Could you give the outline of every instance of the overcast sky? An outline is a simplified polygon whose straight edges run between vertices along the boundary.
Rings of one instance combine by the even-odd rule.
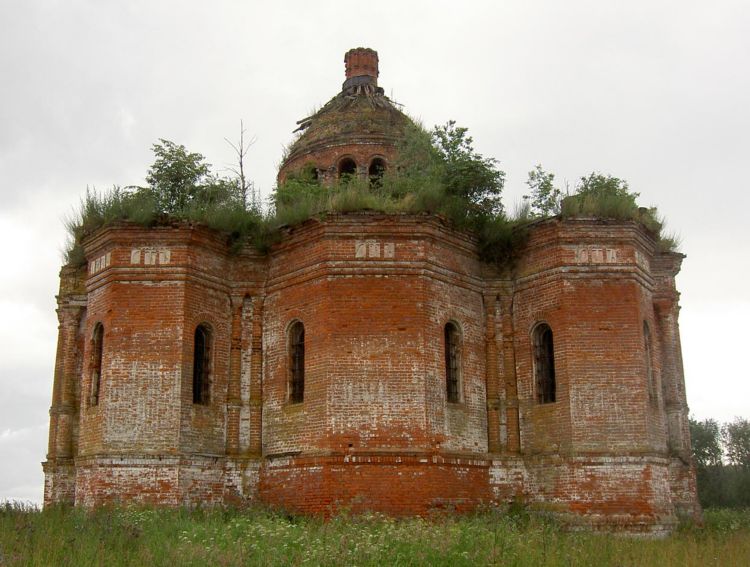
[[[223,138],[237,139],[241,119],[255,142],[246,160],[253,179],[266,197],[272,189],[282,148],[291,138],[296,121],[337,93],[344,79],[343,55],[352,46],[376,48],[380,57],[380,85],[413,116],[429,126],[452,119],[469,128],[479,152],[498,158],[507,174],[505,202],[511,210],[525,192],[527,173],[537,162],[571,184],[594,169],[627,179],[645,205],[657,205],[680,236],[686,257],[680,277],[682,339],[689,406],[696,417],[729,420],[738,415],[750,417],[750,373],[746,359],[750,302],[747,289],[750,278],[748,214],[750,202],[750,4],[747,0],[509,1],[298,1],[288,2],[153,0],[1,0],[0,5],[0,233],[4,261],[0,281],[0,386],[0,497],[40,502],[57,331],[54,299],[65,238],[62,219],[72,212],[87,186],[105,190],[115,184],[143,184],[154,142],[165,137],[204,155],[218,170],[231,164],[233,152]]]

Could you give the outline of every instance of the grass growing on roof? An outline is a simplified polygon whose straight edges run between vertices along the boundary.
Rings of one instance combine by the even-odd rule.
[[[525,206],[512,215],[507,214],[501,202],[505,176],[494,159],[484,157],[476,151],[466,129],[449,122],[428,131],[417,124],[408,127],[392,164],[380,179],[345,176],[331,183],[320,183],[311,163],[291,174],[274,190],[269,207],[264,210],[259,203],[247,203],[236,179],[220,177],[212,173],[203,156],[189,152],[182,146],[166,140],[154,144],[155,161],[149,170],[145,187],[114,187],[109,191],[87,190],[77,211],[66,221],[69,237],[65,260],[68,265],[82,265],[85,261],[82,244],[85,237],[100,228],[123,220],[146,226],[185,221],[203,224],[226,234],[230,249],[236,251],[249,243],[264,253],[280,236],[279,228],[295,225],[330,212],[339,213],[374,211],[390,214],[438,214],[448,218],[455,227],[476,234],[481,259],[501,267],[510,267],[522,248],[527,236],[525,228],[530,221],[552,216],[563,218],[588,217],[635,220],[656,236],[659,251],[673,251],[679,246],[679,238],[663,232],[664,223],[654,208],[639,207],[636,201],[638,194],[630,191],[624,180],[595,173],[581,179],[574,194],[563,197],[563,191],[553,185],[554,175],[544,172],[540,166],[530,173],[528,184],[533,192]]]

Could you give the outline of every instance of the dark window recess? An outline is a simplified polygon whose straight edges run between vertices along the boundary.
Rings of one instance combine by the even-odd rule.
[[[539,324],[535,330],[533,339],[534,353],[534,363],[537,397],[538,403],[550,403],[556,401],[556,382],[555,377],[554,354],[553,336],[551,328],[546,324]]]
[[[457,326],[452,323],[447,323],[444,330],[445,346],[445,360],[446,382],[447,402],[456,403],[460,401],[459,389],[460,377],[460,347],[459,332]]]
[[[211,337],[211,331],[206,325],[202,324],[196,328],[194,340],[193,381],[193,404],[207,405],[210,401]]]
[[[357,171],[357,167],[356,163],[353,159],[349,158],[344,158],[339,162],[338,169],[339,176],[354,176]]]
[[[289,401],[292,403],[301,403],[304,398],[305,347],[304,342],[305,336],[304,325],[299,321],[294,323],[290,329],[289,340],[289,354],[290,358],[289,365],[290,370],[289,385]]]
[[[644,341],[644,350],[646,373],[647,384],[649,400],[654,404],[657,400],[657,395],[652,363],[652,347],[650,330],[648,324],[644,321],[643,327]]]
[[[385,162],[382,158],[374,158],[371,163],[368,172],[371,187],[379,187],[382,185],[382,181],[385,171],[386,167]]]
[[[90,405],[94,406],[98,405],[100,394],[102,366],[103,350],[103,335],[104,331],[102,323],[97,323],[93,332],[91,348],[92,355],[91,370],[91,388]]]

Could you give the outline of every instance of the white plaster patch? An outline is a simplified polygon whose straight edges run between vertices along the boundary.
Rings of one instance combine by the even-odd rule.
[[[621,252],[618,248],[613,248],[594,246],[578,246],[574,248],[575,262],[581,264],[613,264],[622,262]]]
[[[102,270],[111,265],[111,252],[107,252],[107,253],[93,260],[89,264],[89,273],[92,274],[96,273]]]
[[[391,259],[395,257],[395,244],[391,242],[382,243],[373,239],[369,239],[367,240],[359,240],[355,241],[355,258],[381,258],[381,248],[382,250],[382,257],[385,258]]]
[[[395,255],[395,244],[391,242],[392,243],[385,243],[383,248],[384,252],[383,251],[384,258],[394,259]]]
[[[156,250],[148,248],[144,250],[144,265],[155,265],[157,258],[157,254]]]
[[[156,265],[157,263],[161,265],[168,265],[171,261],[171,250],[167,248],[154,248],[149,247],[145,248],[135,248],[131,249],[130,258],[131,265],[139,265],[143,259],[143,265]]]
[[[355,242],[355,258],[366,258],[366,250],[367,250],[365,241],[359,240]]]

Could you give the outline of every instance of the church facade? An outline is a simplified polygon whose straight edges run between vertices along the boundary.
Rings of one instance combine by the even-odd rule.
[[[59,334],[45,475],[45,502],[93,506],[113,501],[172,505],[263,503],[293,512],[330,515],[338,510],[374,510],[396,515],[427,514],[435,510],[464,511],[517,499],[582,525],[652,532],[671,530],[679,517],[700,515],[692,464],[678,324],[679,307],[675,281],[683,255],[659,251],[652,235],[634,221],[554,218],[536,222],[511,274],[481,262],[475,238],[438,216],[364,212],[326,215],[286,229],[280,242],[264,255],[249,247],[234,252],[220,233],[187,222],[148,228],[125,223],[102,228],[85,240],[86,267],[63,267],[58,298]],[[375,177],[392,163],[406,118],[377,85],[378,61],[375,51],[359,48],[346,53],[346,80],[340,93],[313,116],[299,122],[302,132],[281,165],[279,180],[305,167],[323,182],[344,174]]]

